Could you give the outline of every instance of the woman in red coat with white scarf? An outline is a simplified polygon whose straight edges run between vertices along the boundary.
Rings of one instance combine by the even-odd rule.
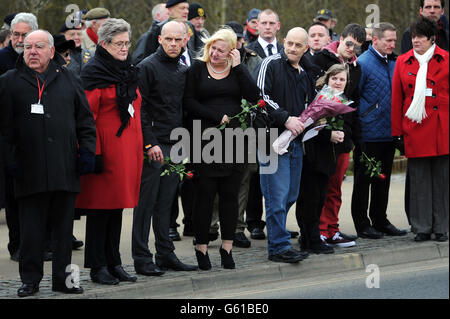
[[[425,18],[420,18],[412,24],[410,29],[414,49],[398,57],[394,75],[392,93],[392,136],[404,139],[405,154],[408,159],[408,168],[410,176],[410,222],[417,241],[430,240],[433,232],[437,241],[448,241],[449,191],[449,53],[435,45],[435,41],[438,30],[435,23]]]
[[[87,216],[86,228],[85,267],[91,269],[90,275],[93,281],[100,284],[113,285],[123,281],[136,281],[136,277],[128,275],[122,267],[119,249],[123,208],[135,208],[138,202],[143,158],[143,142],[140,117],[141,97],[138,88],[137,68],[130,63],[128,52],[130,45],[130,25],[122,19],[108,19],[99,30],[99,43],[95,55],[84,67],[81,74],[83,85],[96,123],[97,135],[96,162],[97,174],[91,174],[81,178],[82,190],[77,201],[76,207],[84,210]]]

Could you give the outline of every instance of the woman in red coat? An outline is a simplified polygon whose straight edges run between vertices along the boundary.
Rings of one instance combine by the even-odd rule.
[[[411,25],[410,31],[412,35],[413,49],[398,58],[394,74],[392,93],[392,136],[399,138],[403,136],[410,177],[410,220],[412,231],[416,234],[415,241],[422,241],[431,239],[431,234],[435,233],[435,241],[448,241],[449,191],[449,53],[436,46],[437,24],[427,19],[421,18]]]
[[[122,222],[122,213],[124,208],[133,208],[138,204],[143,156],[143,145],[140,116],[141,98],[138,89],[137,71],[128,58],[128,50],[130,46],[130,25],[122,19],[108,19],[99,30],[99,43],[95,55],[82,70],[81,76],[88,100],[95,119],[97,132],[96,163],[96,173],[81,178],[82,191],[77,199],[77,208],[83,209],[87,214],[86,228],[85,267],[91,269],[91,279],[96,283],[111,285],[116,284],[120,281],[136,281],[136,277],[129,275],[123,270],[119,251]]]

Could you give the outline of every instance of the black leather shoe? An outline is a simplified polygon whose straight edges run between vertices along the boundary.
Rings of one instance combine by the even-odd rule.
[[[419,233],[416,235],[414,240],[417,242],[421,242],[431,240],[431,234],[421,233]]]
[[[448,236],[446,234],[436,233],[435,234],[435,238],[434,240],[438,242],[444,242],[448,241]]]
[[[233,241],[233,246],[243,248],[249,248],[251,245],[251,243],[245,235],[244,232],[237,232],[236,234],[235,232],[235,237]]]
[[[16,250],[13,254],[11,254],[10,258],[12,261],[19,262],[20,250]]]
[[[22,286],[18,289],[18,293],[17,291],[19,297],[28,297],[33,295],[38,292],[39,292],[39,284],[22,284]]]
[[[204,254],[196,249],[195,248],[195,252],[198,264],[198,268],[205,271],[210,270],[212,267],[209,257],[208,252],[205,253],[207,254]]]
[[[304,255],[297,251],[292,249],[283,252],[279,254],[271,255],[267,258],[271,261],[276,262],[293,263],[297,263],[304,259]]]
[[[83,294],[84,292],[83,288],[79,286],[74,285],[73,287],[69,288],[65,285],[67,284],[56,283],[53,283],[52,286],[52,291],[59,292],[67,294]]]
[[[72,237],[72,250],[77,250],[77,249],[82,247],[84,245],[83,241],[79,240],[78,241],[76,237],[72,235],[73,239]]]
[[[106,285],[115,285],[119,284],[119,279],[118,279],[110,274],[107,268],[108,267],[100,267],[102,268],[91,269],[90,274],[91,280],[96,283]]]
[[[383,238],[384,234],[380,232],[373,228],[373,227],[370,226],[366,228],[361,232],[358,232],[358,237],[362,238],[375,239],[379,239]]]
[[[398,229],[394,225],[390,224],[387,225],[383,227],[375,227],[376,230],[389,236],[403,236],[407,235],[407,231]]]
[[[295,231],[289,231],[288,229],[289,234],[290,232],[291,238],[292,239],[294,239],[298,237],[299,236],[299,232]]]
[[[156,265],[152,262],[149,262],[143,265],[135,265],[135,272],[138,274],[146,276],[160,276],[164,274],[166,272],[162,270]]]
[[[181,239],[180,235],[177,230],[176,228],[169,228],[169,236],[172,241],[181,241]]]
[[[251,230],[251,238],[257,240],[263,240],[267,237],[266,236],[262,228],[257,227]]]
[[[190,265],[182,263],[175,255],[169,255],[160,258],[156,257],[156,264],[160,269],[164,270],[168,270],[170,269],[176,271],[195,271],[199,268],[195,265]]]
[[[137,277],[131,275],[126,272],[121,265],[118,265],[114,267],[108,267],[108,270],[111,275],[118,279],[119,279],[120,282],[135,282],[137,281]]]

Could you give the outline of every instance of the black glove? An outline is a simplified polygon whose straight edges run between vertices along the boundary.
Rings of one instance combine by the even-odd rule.
[[[79,175],[84,175],[89,174],[94,172],[95,166],[95,154],[92,153],[85,149],[81,149],[79,150],[78,165],[78,171]]]
[[[103,169],[103,164],[102,155],[96,155],[95,158],[95,165],[94,172],[95,174],[99,174],[102,173]]]
[[[393,139],[394,147],[400,151],[400,155],[404,156],[405,154],[405,149],[403,136],[394,136]]]

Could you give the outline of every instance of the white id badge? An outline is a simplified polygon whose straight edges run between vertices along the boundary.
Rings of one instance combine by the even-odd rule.
[[[134,115],[135,111],[134,108],[132,104],[129,104],[129,106],[128,111],[132,118],[133,117],[134,119]]]
[[[426,97],[432,97],[433,95],[433,89],[429,88],[427,88],[426,91]]]
[[[31,113],[34,114],[44,114],[44,108],[42,104],[38,104],[38,103],[36,104],[32,104],[31,107]]]

